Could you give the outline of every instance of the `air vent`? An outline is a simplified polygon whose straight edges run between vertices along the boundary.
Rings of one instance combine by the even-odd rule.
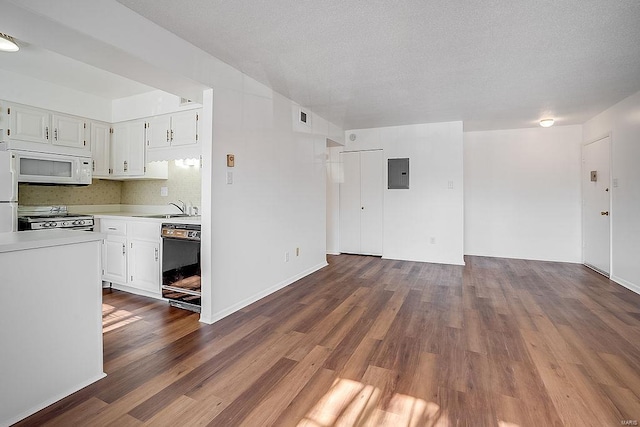
[[[302,109],[300,109],[299,112],[299,122],[305,125],[310,126],[311,124],[311,115],[306,111]]]
[[[180,97],[180,106],[183,106],[191,104],[193,101],[189,99]]]

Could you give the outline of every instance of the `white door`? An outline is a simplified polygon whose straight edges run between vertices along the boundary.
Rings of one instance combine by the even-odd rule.
[[[175,146],[197,144],[197,137],[198,111],[187,111],[174,114],[171,118],[171,145]]]
[[[130,243],[128,258],[129,274],[129,285],[139,289],[159,293],[160,291],[160,277],[159,244],[157,243],[138,240],[132,240]]]
[[[361,183],[361,235],[360,239],[361,243],[361,249],[360,253],[368,255],[382,255],[383,227],[383,193],[384,183],[383,152],[380,150],[376,151],[365,151],[361,152],[360,161]]]
[[[168,147],[170,146],[171,130],[171,117],[167,115],[153,117],[149,121],[149,126],[147,129],[147,143],[149,148],[157,148]]]
[[[52,115],[53,129],[53,144],[77,148],[86,148],[86,123],[81,119],[76,117],[59,114]]]
[[[93,177],[109,177],[110,161],[110,126],[105,123],[91,122],[91,141],[92,163]]]
[[[18,140],[42,143],[50,143],[50,128],[49,130],[50,118],[50,114],[46,111],[33,108],[18,106],[10,106],[10,138]]]
[[[610,138],[606,137],[583,147],[583,168],[582,172],[583,192],[583,254],[584,264],[593,268],[607,275],[610,273],[610,196],[611,192],[610,185]]]
[[[340,252],[382,256],[383,204],[384,173],[383,164],[383,153],[380,149],[375,151],[347,152],[341,153],[342,161],[343,177],[340,184]]]
[[[360,188],[360,152],[341,152],[343,177],[340,183],[340,193],[339,197],[340,209],[340,252],[345,253],[360,253],[360,213],[361,209]]]

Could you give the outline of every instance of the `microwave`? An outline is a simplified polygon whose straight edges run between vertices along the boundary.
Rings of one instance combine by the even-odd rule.
[[[92,176],[91,157],[88,157],[43,153],[39,153],[16,150],[11,150],[15,156],[15,167],[18,182],[42,184],[83,185],[87,185],[91,184]]]

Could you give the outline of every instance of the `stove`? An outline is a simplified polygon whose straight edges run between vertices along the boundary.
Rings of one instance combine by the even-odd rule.
[[[72,214],[68,212],[67,206],[20,206],[18,209],[18,231],[52,229],[57,228],[72,229],[86,231],[93,231],[94,221],[93,216],[82,214]]]

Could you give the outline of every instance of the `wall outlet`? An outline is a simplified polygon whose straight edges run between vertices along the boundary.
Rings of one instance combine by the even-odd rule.
[[[228,171],[226,177],[226,183],[229,184],[233,184],[233,173],[232,171]]]
[[[454,181],[450,180],[448,182],[448,189],[454,189]]]
[[[296,257],[300,255],[300,248],[298,247],[296,247]]]
[[[285,252],[285,262],[289,262],[289,252]]]
[[[168,187],[161,187],[160,192],[160,196],[163,197],[167,197],[168,195]]]
[[[435,237],[430,237],[430,244],[435,244],[436,242],[436,241]]]

